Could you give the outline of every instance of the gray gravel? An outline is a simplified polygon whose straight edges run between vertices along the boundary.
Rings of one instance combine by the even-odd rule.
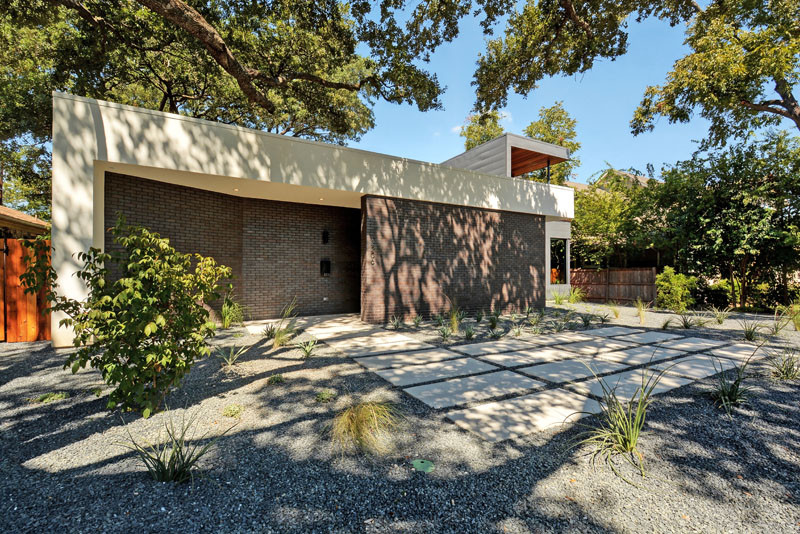
[[[165,532],[564,532],[800,532],[800,383],[774,382],[763,364],[751,366],[753,398],[729,420],[708,398],[714,378],[676,389],[655,401],[641,445],[648,473],[644,480],[626,466],[621,468],[639,487],[630,486],[602,466],[592,467],[588,448],[569,449],[577,431],[558,429],[492,445],[456,428],[434,412],[325,346],[307,361],[294,349],[271,350],[258,338],[234,329],[214,340],[217,345],[254,345],[232,372],[223,371],[214,357],[200,362],[169,400],[171,410],[144,420],[132,413],[106,412],[106,389],[99,399],[91,389],[103,386],[95,372],[72,374],[60,369],[67,355],[44,344],[3,344],[0,355],[0,532]],[[154,483],[131,453],[120,445],[129,433],[137,439],[157,440],[167,417],[197,416],[197,436],[214,436],[228,430],[201,464],[200,477],[182,486]],[[365,398],[397,401],[407,418],[395,437],[394,452],[379,459],[333,449],[326,431],[333,415],[351,402]],[[44,405],[29,400],[51,391],[69,391],[70,398]],[[417,458],[433,459],[437,468],[428,475],[411,470],[410,461]],[[240,421],[221,416],[224,407],[236,403],[245,408]],[[336,401],[321,405],[314,400],[317,391],[336,390]],[[269,376],[281,373],[285,383],[268,385]],[[796,344],[796,334],[787,332],[782,342]],[[424,335],[424,328],[410,335]]]

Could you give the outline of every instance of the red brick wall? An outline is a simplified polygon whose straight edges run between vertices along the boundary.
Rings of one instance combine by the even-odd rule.
[[[118,174],[106,173],[105,188],[105,222],[107,228],[114,225],[117,212],[123,212],[129,224],[141,225],[168,238],[178,251],[198,252],[232,268],[237,296],[252,318],[269,318],[278,315],[282,307],[296,295],[300,314],[317,314],[355,312],[359,311],[360,263],[360,212],[354,209],[243,198]],[[319,263],[322,258],[330,259],[332,265],[330,277],[321,277]],[[329,242],[322,244],[322,230],[329,230]],[[106,235],[106,249],[112,244],[112,236]]]
[[[363,321],[384,322],[395,314],[407,320],[417,314],[429,316],[449,309],[448,297],[469,312],[496,309],[506,312],[523,309],[527,306],[542,307],[545,301],[545,221],[543,216],[480,209],[381,197],[366,196],[362,198],[362,243],[361,314]]]

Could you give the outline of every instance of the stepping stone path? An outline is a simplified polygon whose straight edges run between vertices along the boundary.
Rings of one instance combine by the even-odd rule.
[[[597,400],[603,396],[603,388],[586,364],[591,366],[608,387],[613,387],[620,398],[629,399],[641,388],[643,375],[647,378],[665,370],[653,393],[658,394],[715,374],[721,366],[727,370],[747,359],[755,349],[754,345],[634,328],[614,326],[576,332],[563,332],[522,339],[511,338],[440,348],[403,334],[361,322],[355,315],[302,318],[297,324],[306,331],[433,409],[441,410],[450,421],[490,442],[497,442],[556,427],[575,420],[586,412],[595,413],[601,411]],[[251,325],[261,331],[262,323]]]

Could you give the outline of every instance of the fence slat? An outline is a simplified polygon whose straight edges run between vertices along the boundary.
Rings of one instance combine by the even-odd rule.
[[[20,275],[24,273],[26,268],[24,256],[30,253],[23,245],[21,241],[14,239],[6,239],[6,246],[7,251],[5,255],[2,290],[4,294],[6,335],[6,342],[19,342],[43,340],[50,340],[49,314],[44,316],[41,312],[45,304],[44,290],[38,295],[26,294],[20,280]]]
[[[610,269],[570,269],[570,282],[572,286],[580,287],[586,294],[587,300],[606,300],[606,294],[609,300],[621,302],[634,301],[638,298],[648,302],[654,302],[656,295],[655,278],[657,273],[655,268],[614,268]]]

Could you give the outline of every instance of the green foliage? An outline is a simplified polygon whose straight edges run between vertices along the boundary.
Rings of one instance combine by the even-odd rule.
[[[336,392],[331,390],[323,390],[316,393],[315,399],[317,403],[328,403],[332,401],[336,398]]]
[[[420,325],[422,321],[422,317],[419,315],[415,315],[412,320],[413,326],[417,329]]]
[[[730,316],[731,308],[727,307],[723,309],[717,308],[716,306],[712,306],[709,310],[713,317],[716,323],[720,325],[724,324],[725,320]]]
[[[584,328],[588,328],[590,327],[595,316],[591,314],[580,314],[579,316],[581,320],[582,324]]]
[[[481,311],[476,312],[475,317],[476,323],[481,323],[484,317],[484,313],[483,310],[479,310]]]
[[[800,355],[797,349],[791,348],[787,348],[776,354],[772,354],[769,360],[769,364],[772,369],[772,376],[779,380],[800,380]]]
[[[558,291],[553,291],[553,300],[555,305],[562,305],[568,299],[568,295]]]
[[[767,329],[771,336],[778,336],[789,324],[792,320],[792,318],[783,313],[781,309],[776,309],[774,313],[773,321],[768,325]]]
[[[68,355],[66,365],[74,373],[86,366],[98,369],[106,383],[115,387],[109,396],[108,406],[140,409],[145,417],[156,411],[170,388],[178,385],[196,359],[210,354],[205,340],[214,333],[214,325],[202,303],[219,298],[219,281],[232,275],[229,268],[217,265],[212,258],[179,253],[164,238],[143,228],[128,227],[121,218],[112,230],[114,245],[106,253],[94,248],[75,256],[83,265],[76,275],[86,287],[88,297],[81,302],[58,295],[54,271],[40,260],[47,257],[47,252],[39,249],[22,278],[27,292],[38,293],[44,285],[50,288],[47,297],[52,311],[65,313],[60,325],[73,329],[76,350]]]
[[[379,454],[383,454],[389,451],[388,440],[390,432],[397,428],[401,421],[401,414],[395,406],[389,403],[379,402],[361,402],[344,410],[334,418],[332,426],[332,440],[343,450],[354,447],[360,450]]]
[[[491,339],[496,340],[501,338],[504,334],[503,330],[491,328],[489,334]]]
[[[692,297],[696,307],[703,307],[723,309],[728,308],[730,303],[736,301],[736,295],[728,280],[721,280],[709,285],[704,278],[696,278],[696,286],[692,292]]]
[[[277,327],[275,323],[269,323],[264,329],[263,333],[264,337],[268,340],[273,340],[275,337],[277,329]]]
[[[247,352],[251,348],[246,346],[240,348],[234,345],[226,349],[219,346],[215,351],[217,356],[222,362],[223,367],[231,368],[236,364],[240,356]]]
[[[674,317],[667,317],[662,323],[660,327],[663,330],[668,330],[672,325],[674,321]]]
[[[390,327],[396,330],[402,329],[401,328],[403,323],[402,322],[400,318],[396,315],[392,315],[390,319]]]
[[[222,415],[229,418],[240,419],[243,412],[244,412],[244,408],[242,405],[234,403],[235,404],[230,404],[225,407],[222,412]]]
[[[447,342],[450,337],[453,333],[449,326],[443,326],[438,329],[438,332],[443,342]]]
[[[473,329],[472,325],[469,325],[464,328],[464,336],[466,340],[470,340],[474,338],[475,332],[474,327]]]
[[[45,143],[40,143],[26,139],[12,139],[0,141],[0,175],[3,185],[3,205],[22,211],[46,221],[50,221],[51,189],[51,155]]]
[[[636,310],[638,316],[640,321],[640,324],[644,325],[646,321],[646,313],[650,306],[650,302],[644,302],[641,298],[637,298],[634,303]]]
[[[273,337],[273,348],[278,348],[287,344],[293,338],[297,331],[296,324],[297,312],[296,314],[297,301],[295,296],[291,302],[283,307],[280,319],[276,325]]]
[[[215,444],[222,436],[207,441],[204,445],[199,444],[206,439],[208,432],[198,439],[194,439],[194,430],[190,439],[187,435],[189,430],[196,425],[196,413],[187,420],[183,415],[180,424],[177,428],[171,415],[165,423],[167,438],[162,444],[138,443],[128,431],[129,441],[122,445],[131,449],[144,464],[152,478],[159,482],[168,482],[183,483],[192,479],[198,462]],[[222,435],[228,433],[227,429]]]
[[[612,255],[621,248],[625,240],[625,226],[633,216],[632,203],[624,190],[602,188],[596,181],[588,189],[575,192],[575,218],[572,223],[572,238],[571,245],[574,254],[591,265],[608,266]]]
[[[570,160],[551,166],[550,183],[561,185],[572,178],[572,171],[580,166],[580,159],[576,156],[582,144],[576,140],[577,135],[576,130],[577,121],[571,117],[564,107],[562,101],[557,101],[552,107],[540,107],[538,119],[525,128],[523,132],[525,136],[568,148],[570,155]],[[540,182],[547,182],[547,169],[532,172],[528,177]]]
[[[682,314],[690,307],[694,304],[692,293],[697,284],[696,278],[676,273],[672,267],[666,266],[662,272],[656,276],[656,283],[657,291],[656,304],[659,308],[668,309],[677,313]]]
[[[465,316],[465,312],[459,307],[455,303],[451,303],[451,306],[448,312],[449,323],[449,327],[452,333],[457,334],[459,331],[461,323]]]
[[[225,297],[220,310],[220,314],[222,326],[223,329],[227,329],[234,325],[241,325],[244,321],[244,307],[239,303],[234,300],[232,292],[229,290]]]
[[[459,135],[465,139],[464,144],[465,150],[469,150],[484,143],[492,140],[504,134],[504,130],[500,124],[501,117],[499,111],[491,111],[491,112],[480,114],[475,114],[468,116],[465,124],[461,126]]]
[[[663,371],[653,375],[647,371],[642,371],[642,378],[640,386],[629,401],[623,401],[617,396],[616,388],[608,385],[604,379],[598,377],[591,367],[590,368],[603,389],[603,396],[600,403],[601,411],[598,417],[600,425],[590,428],[579,436],[579,444],[591,444],[595,449],[592,455],[593,466],[598,458],[603,459],[616,475],[628,482],[632,483],[621,474],[613,460],[619,455],[639,470],[643,478],[645,474],[642,454],[638,451],[638,445],[646,420],[647,412],[652,401],[651,397],[663,374]]]
[[[721,363],[718,368],[716,361],[714,364],[715,370],[719,375],[717,385],[715,389],[711,394],[712,398],[716,401],[717,405],[723,408],[728,416],[731,417],[733,408],[744,403],[748,397],[751,388],[743,384],[746,375],[744,374],[751,358],[748,358],[745,362],[735,368],[735,377],[732,381],[727,377],[728,372],[724,372]]]
[[[518,325],[515,325],[511,330],[512,335],[515,337],[519,337],[522,335],[523,331],[522,326]]]
[[[301,343],[299,343],[296,345],[298,349],[300,349],[302,353],[304,358],[308,358],[312,356],[315,349],[317,345],[317,339],[311,339]]]
[[[688,122],[696,112],[709,121],[712,142],[723,142],[731,135],[742,135],[761,126],[777,123],[784,116],[800,125],[799,111],[791,100],[800,72],[796,58],[800,40],[795,23],[800,17],[800,8],[794,1],[752,2],[740,0],[702,4],[694,2],[642,0],[623,2],[592,1],[583,2],[526,2],[510,14],[503,35],[488,42],[486,52],[480,56],[474,82],[476,86],[476,109],[499,109],[506,106],[509,90],[528,96],[545,77],[570,76],[590,71],[596,60],[614,59],[628,52],[628,28],[635,21],[656,17],[683,31],[687,48],[686,54],[675,62],[663,85],[647,88],[630,126],[635,135],[650,130],[660,115],[670,122]]]
[[[441,313],[437,313],[434,317],[434,320],[437,326],[440,327],[444,326],[445,322],[444,318]]]
[[[544,317],[544,310],[539,310],[529,317],[528,321],[531,327],[538,327],[541,323]]]
[[[267,384],[270,385],[276,385],[281,384],[285,382],[285,379],[282,374],[274,374],[276,375],[271,375],[267,380]]]
[[[57,401],[64,400],[70,398],[70,394],[67,392],[60,391],[62,392],[50,392],[43,394],[36,398],[32,400],[34,403],[41,404],[46,404]]]
[[[700,317],[689,313],[681,313],[678,315],[679,319],[679,325],[684,329],[688,329],[699,328],[705,326],[706,321]]]
[[[586,291],[579,287],[575,286],[571,286],[569,292],[568,301],[573,304],[580,303],[584,301],[586,297]]]
[[[620,310],[619,306],[615,303],[612,302],[607,305],[611,311],[614,316],[615,319],[619,319],[620,315]]]
[[[742,319],[737,321],[742,329],[743,336],[746,341],[757,341],[759,338],[759,333],[764,327],[764,325],[756,321],[746,319]]]
[[[490,314],[488,317],[488,321],[490,330],[493,330],[497,329],[498,323],[498,316],[494,314]]]

